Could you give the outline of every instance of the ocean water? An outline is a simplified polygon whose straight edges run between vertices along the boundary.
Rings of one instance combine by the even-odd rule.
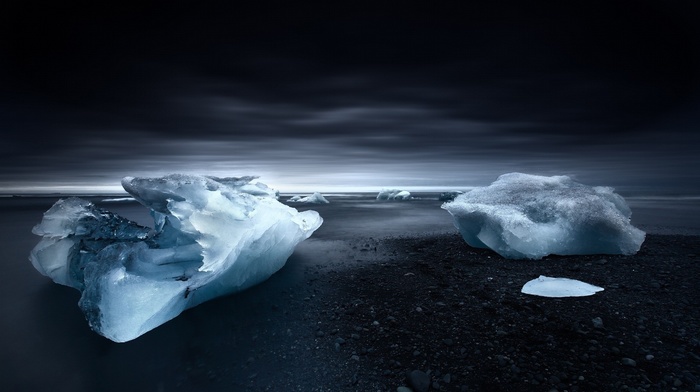
[[[0,287],[0,340],[2,344],[0,374],[4,391],[92,391],[237,390],[235,386],[214,380],[233,380],[249,377],[252,372],[263,377],[266,371],[284,371],[285,361],[271,366],[262,361],[250,366],[251,353],[255,353],[259,332],[285,328],[286,321],[270,307],[281,296],[293,296],[295,289],[304,283],[304,272],[309,266],[330,265],[353,268],[343,260],[352,259],[355,247],[369,238],[376,240],[389,236],[409,236],[440,233],[456,233],[452,220],[434,194],[417,194],[423,199],[404,202],[378,202],[369,194],[326,196],[331,204],[321,205],[289,204],[300,210],[315,209],[324,217],[324,224],[310,239],[300,244],[284,268],[267,281],[243,293],[215,300],[185,312],[178,317],[133,341],[125,343],[113,343],[90,330],[78,306],[79,293],[73,289],[57,285],[35,271],[28,259],[29,252],[39,240],[30,230],[57,199],[53,197],[0,198],[0,248],[3,264],[3,281]],[[700,235],[700,200],[677,198],[630,198],[633,224],[651,234],[671,234]],[[105,197],[89,197],[98,205],[145,225],[152,225],[147,209],[133,201],[104,202]],[[268,344],[273,344],[280,336],[272,333]],[[229,346],[216,344],[221,336]],[[291,335],[305,332],[287,330]],[[218,364],[214,368],[206,358]],[[211,368],[220,373],[211,375]]]

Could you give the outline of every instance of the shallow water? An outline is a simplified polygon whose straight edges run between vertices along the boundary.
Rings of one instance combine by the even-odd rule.
[[[4,264],[3,283],[0,287],[0,340],[2,344],[0,374],[4,390],[21,391],[51,390],[56,391],[129,390],[134,391],[197,390],[200,385],[191,380],[201,358],[216,359],[216,364],[230,363],[228,377],[236,379],[241,363],[246,363],[255,347],[257,336],[267,331],[287,328],[280,316],[271,306],[281,297],[293,296],[298,287],[304,284],[305,273],[310,267],[328,266],[353,268],[351,262],[365,242],[389,236],[409,236],[437,233],[456,233],[450,214],[440,208],[441,202],[429,194],[423,200],[383,202],[375,201],[372,195],[327,196],[331,203],[326,205],[289,204],[300,210],[315,209],[324,217],[324,224],[310,239],[300,244],[284,268],[267,281],[243,293],[215,300],[185,312],[175,319],[131,342],[113,343],[91,331],[77,305],[79,294],[76,290],[55,284],[34,269],[28,259],[29,252],[40,239],[30,231],[57,198],[0,198],[0,252]],[[630,200],[634,224],[650,233],[673,234],[700,234],[700,206],[697,201],[661,200]],[[151,225],[152,221],[146,209],[135,202],[101,202],[102,198],[89,198],[101,206],[144,225]],[[284,365],[261,362],[256,371],[261,374]],[[230,385],[207,385],[207,390],[231,390]],[[283,338],[271,331],[268,344]],[[363,252],[366,259],[371,259],[373,252]],[[186,371],[190,379],[182,379]],[[290,334],[305,333],[287,330]]]

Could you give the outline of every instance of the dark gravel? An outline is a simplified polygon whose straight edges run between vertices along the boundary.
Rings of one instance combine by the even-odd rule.
[[[471,248],[456,234],[419,238],[394,238],[381,241],[377,252],[375,243],[359,245],[371,253],[382,252],[376,260],[364,261],[360,251],[354,267],[317,272],[313,282],[316,295],[306,309],[316,323],[309,323],[319,359],[328,364],[335,390],[362,391],[395,391],[402,386],[417,391],[700,391],[700,242],[698,237],[649,235],[639,253],[633,256],[551,256],[539,261],[507,260],[490,251]],[[522,284],[541,275],[578,279],[606,289],[590,297],[554,299],[521,294]],[[328,379],[318,383],[328,386]]]
[[[268,281],[245,292],[198,306],[142,338],[186,341],[187,359],[176,367],[155,390],[198,391],[561,391],[700,391],[700,236],[648,235],[639,253],[633,256],[552,256],[539,261],[507,260],[490,251],[471,248],[457,235],[445,234],[415,238],[357,239],[328,253],[328,260],[316,264],[293,259]],[[521,294],[522,284],[541,275],[577,279],[605,288],[593,296],[555,299]]]

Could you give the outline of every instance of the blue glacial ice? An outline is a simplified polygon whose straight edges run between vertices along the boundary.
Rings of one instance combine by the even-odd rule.
[[[565,255],[596,254],[634,254],[639,250],[645,238],[645,233],[630,224],[631,211],[624,199],[609,187],[592,187],[574,181],[567,176],[539,176],[520,173],[503,174],[489,186],[471,190],[442,205],[453,217],[454,223],[469,246],[480,248],[489,248],[506,258],[519,259],[539,259],[550,254]]]
[[[376,198],[378,200],[410,200],[411,196],[410,192],[404,190],[396,189],[382,189],[378,194]]]
[[[308,238],[324,222],[316,211],[300,212],[279,202],[277,192],[251,177],[221,178],[174,174],[156,178],[124,177],[122,187],[139,202],[150,209],[154,220],[154,229],[144,227],[98,207],[88,201],[74,197],[59,200],[45,213],[41,222],[32,229],[33,233],[43,237],[28,256],[34,267],[57,283],[78,289],[81,293],[79,304],[91,328],[98,333],[115,342],[130,341],[174,318],[187,309],[214,298],[240,291],[266,280],[284,265],[298,243]]]
[[[312,204],[328,204],[329,202],[322,194],[318,192],[314,192],[312,195],[304,197],[300,195],[296,195],[287,200],[289,202],[307,203]]]

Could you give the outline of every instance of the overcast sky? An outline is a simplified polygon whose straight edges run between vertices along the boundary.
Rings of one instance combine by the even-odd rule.
[[[538,174],[568,174],[590,185],[610,185],[624,193],[700,193],[700,135],[700,12],[692,1],[608,1],[458,2],[459,6],[432,2],[378,7],[378,3],[332,2],[322,8],[289,1],[284,8],[271,4],[256,6],[216,5],[202,1],[138,2],[4,2],[0,18],[0,193],[43,189],[70,191],[82,186],[97,190],[116,187],[123,176],[148,176],[180,172],[227,176],[260,175],[260,180],[284,192],[304,191],[377,190],[386,185],[414,189],[441,189],[490,184],[499,174],[516,171]]]

